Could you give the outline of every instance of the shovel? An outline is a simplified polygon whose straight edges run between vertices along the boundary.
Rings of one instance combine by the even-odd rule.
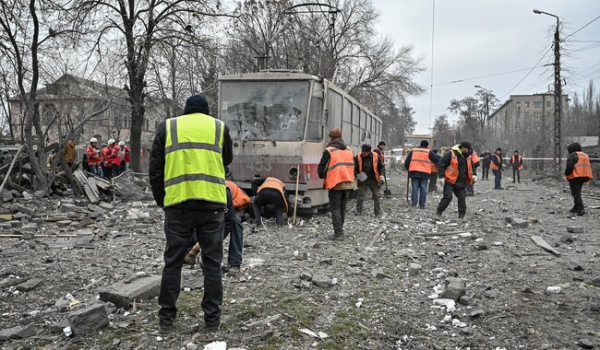
[[[408,174],[407,175],[407,180],[406,197],[406,201],[409,206],[411,206],[411,202],[409,198],[410,181],[410,178]]]
[[[387,197],[391,197],[392,195],[391,191],[388,188],[388,183],[386,175],[384,173],[385,186],[384,195],[387,199]]]

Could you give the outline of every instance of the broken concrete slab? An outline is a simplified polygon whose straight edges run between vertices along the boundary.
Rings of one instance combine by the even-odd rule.
[[[80,336],[86,336],[108,326],[109,322],[108,316],[105,305],[102,303],[98,303],[77,311],[71,312],[67,318],[69,322],[73,334]]]
[[[135,299],[137,301],[150,299],[158,296],[160,290],[161,276],[159,275],[150,275],[152,276],[142,277],[134,280],[129,283],[125,283],[128,281],[120,281],[110,286],[106,289],[100,292],[100,300],[107,302],[109,301],[113,303],[118,307],[129,308]]]
[[[53,248],[93,248],[92,240],[94,239],[94,235],[88,235],[84,236],[75,237],[67,240],[61,240],[53,242],[48,242],[48,247]]]
[[[42,284],[44,280],[38,279],[33,279],[26,281],[16,286],[17,287],[15,288],[21,292],[27,292],[32,290],[36,288]]]
[[[440,298],[447,299],[451,299],[455,301],[455,302],[459,300],[462,296],[466,294],[466,281],[461,278],[456,278],[450,277],[446,279],[445,284],[446,284],[445,289]]]
[[[584,227],[582,226],[567,226],[567,231],[570,233],[584,233]]]
[[[513,218],[511,223],[513,227],[522,228],[527,228],[530,226],[530,222],[531,221],[518,218],[515,218],[514,220]]]
[[[575,261],[569,261],[568,264],[568,269],[574,271],[583,271],[584,269],[581,264]]]
[[[33,208],[24,206],[20,204],[14,204],[10,206],[11,211],[20,212],[29,215],[34,215],[37,213],[36,212]]]
[[[421,271],[422,267],[421,265],[414,263],[409,263],[409,274],[410,276],[414,276],[418,274]]]
[[[34,323],[31,323],[24,327],[20,326],[2,330],[0,332],[0,340],[21,339],[33,336],[36,334],[36,331]]]
[[[538,236],[531,236],[531,238],[536,244],[544,249],[549,252],[557,256],[559,256],[562,254],[556,250],[549,245],[542,237]]]
[[[325,288],[329,288],[333,286],[333,282],[332,279],[326,276],[321,274],[316,274],[318,275],[313,276],[312,281],[313,284],[320,287]]]

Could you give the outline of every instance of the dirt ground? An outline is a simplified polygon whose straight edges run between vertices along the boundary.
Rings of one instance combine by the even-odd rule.
[[[24,339],[0,341],[0,349],[201,349],[213,341],[225,341],[228,349],[570,349],[600,347],[600,208],[600,189],[584,186],[584,199],[588,215],[578,218],[568,214],[573,202],[566,182],[548,178],[533,182],[525,173],[521,184],[513,184],[508,175],[504,180],[505,191],[493,191],[493,179],[476,183],[476,196],[467,198],[468,214],[464,221],[457,220],[456,198],[446,212],[441,223],[432,219],[441,194],[428,195],[426,210],[410,209],[405,200],[406,173],[394,172],[388,180],[393,197],[382,200],[384,215],[378,219],[372,217],[372,201],[366,201],[364,215],[356,216],[352,199],[346,221],[347,239],[339,242],[325,239],[333,231],[328,213],[304,219],[299,227],[276,229],[274,221],[268,221],[266,230],[255,232],[245,225],[244,264],[240,276],[224,275],[224,297],[221,332],[209,334],[202,329],[200,269],[186,267],[188,276],[178,303],[177,332],[165,337],[158,335],[157,298],[136,302],[131,310],[118,309],[109,315],[110,325],[98,332],[67,338],[60,325],[71,311],[98,302],[98,292],[107,286],[142,272],[148,275],[161,273],[163,245],[162,212],[149,201],[135,204],[145,214],[135,217],[127,211],[134,203],[120,203],[91,219],[59,224],[45,220],[49,213],[74,211],[84,218],[90,211],[84,198],[37,201],[17,200],[20,204],[36,208],[38,213],[21,219],[26,224],[36,223],[38,236],[30,240],[0,237],[0,330],[35,323],[36,334]],[[466,280],[466,295],[454,306],[441,306],[438,299],[447,279],[455,276]],[[53,235],[93,235],[91,242],[73,245]],[[18,291],[14,280],[40,279],[44,282],[29,291]],[[540,236],[561,255],[554,255],[535,244],[531,236]],[[583,227],[583,233],[568,233],[568,226]]]

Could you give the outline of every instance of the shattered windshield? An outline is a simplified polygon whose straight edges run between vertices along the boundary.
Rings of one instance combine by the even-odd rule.
[[[308,101],[308,94],[310,85],[308,81],[227,81],[221,83],[220,102],[220,119],[226,122],[230,129],[230,133],[233,139],[252,140],[264,140],[295,141],[303,139]]]

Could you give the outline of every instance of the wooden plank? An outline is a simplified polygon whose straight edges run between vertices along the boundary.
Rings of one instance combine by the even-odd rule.
[[[90,202],[90,203],[95,204],[99,202],[99,196],[95,190],[95,184],[94,182],[94,186],[91,186],[87,178],[83,173],[81,170],[77,170],[73,173],[75,176],[75,178],[77,182],[83,189]]]
[[[532,236],[531,239],[539,246],[549,252],[557,256],[559,256],[562,254],[556,250],[549,245],[542,237],[538,236]]]

